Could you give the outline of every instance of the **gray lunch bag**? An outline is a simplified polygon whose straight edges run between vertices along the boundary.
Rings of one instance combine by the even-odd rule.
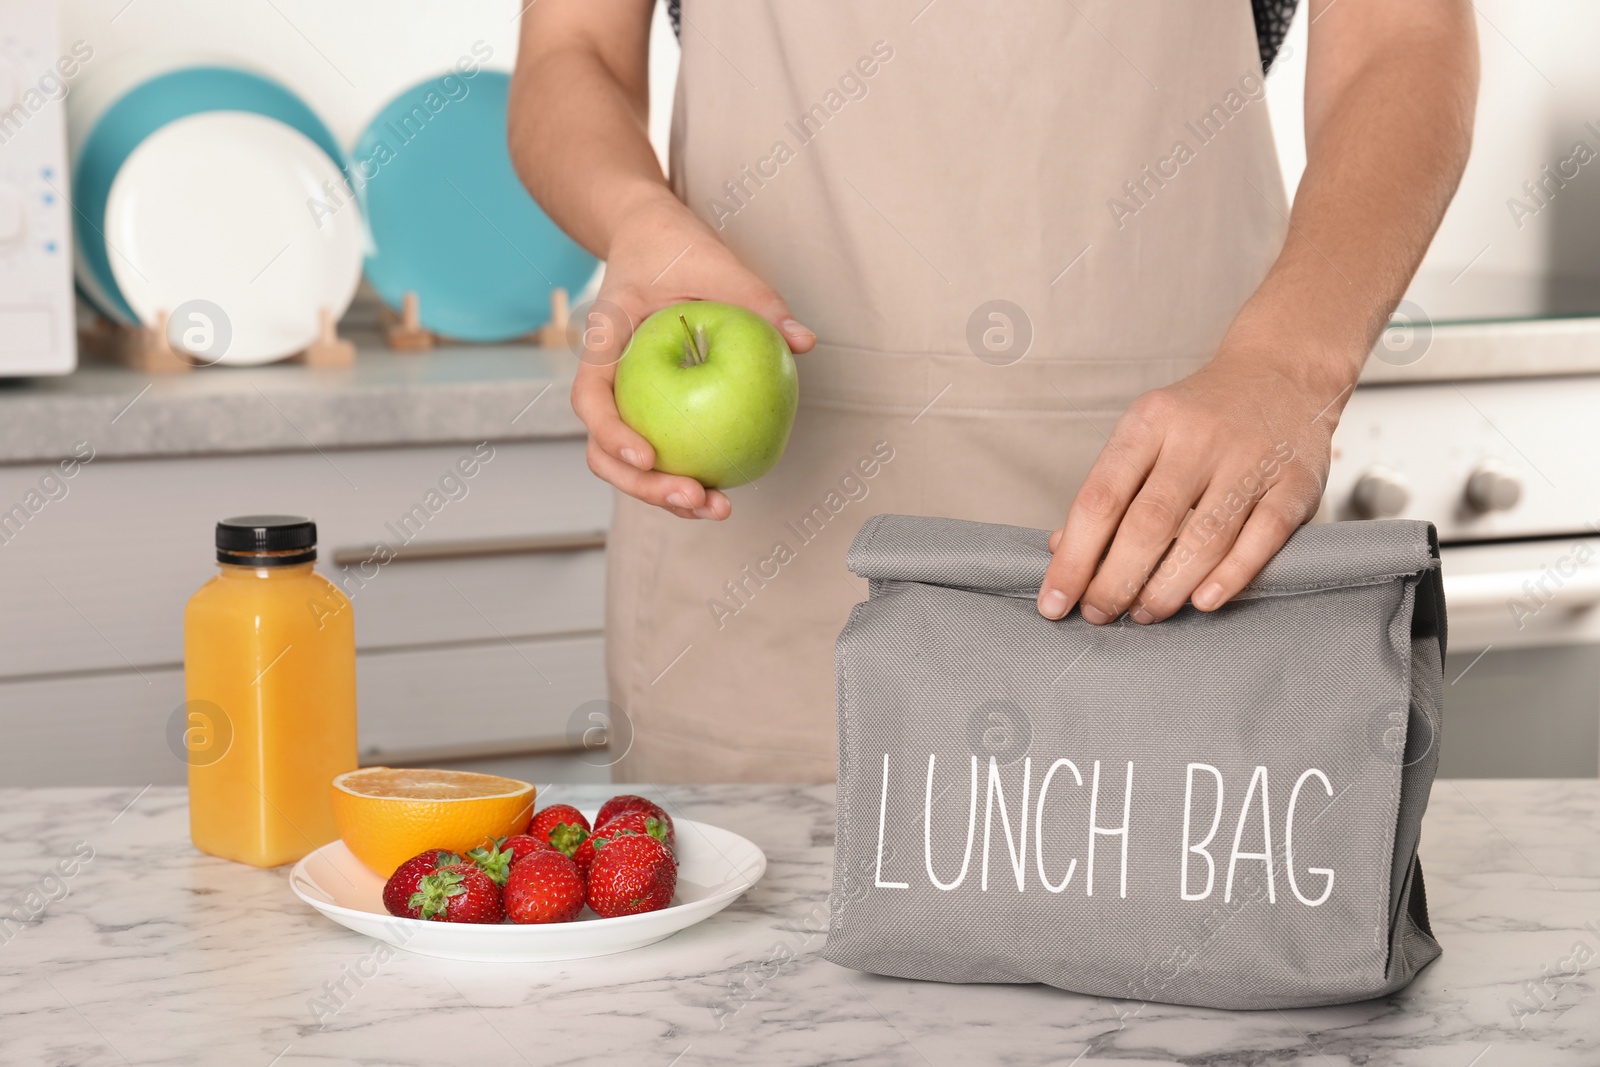
[[[855,607],[836,645],[839,757],[836,859],[826,959],[871,973],[948,982],[1037,982],[1104,997],[1228,1008],[1284,1008],[1356,1001],[1399,990],[1441,951],[1430,930],[1416,845],[1437,761],[1446,623],[1435,531],[1421,521],[1348,522],[1302,527],[1242,594],[1211,615],[1187,607],[1161,624],[1091,626],[1075,611],[1059,623],[1038,616],[1034,601],[1049,559],[1045,530],[885,514],[867,521],[850,550],[849,569],[869,579],[869,599]]]

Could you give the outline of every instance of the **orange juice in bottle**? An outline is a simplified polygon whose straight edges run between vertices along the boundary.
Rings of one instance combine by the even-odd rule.
[[[257,514],[224,520],[215,527],[218,571],[188,602],[184,620],[187,758],[192,842],[203,852],[264,868],[290,862],[337,837],[330,808],[330,782],[335,776],[357,768],[357,740],[353,608],[342,591],[313,570],[317,527],[306,518]]]

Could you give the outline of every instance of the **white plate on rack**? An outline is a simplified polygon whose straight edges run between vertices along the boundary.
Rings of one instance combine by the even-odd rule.
[[[307,347],[317,337],[323,309],[337,320],[346,310],[360,280],[365,241],[360,211],[336,163],[312,140],[284,122],[243,111],[213,111],[174,120],[143,140],[120,167],[107,198],[105,233],[117,286],[141,322],[154,324],[161,314],[176,315],[169,336],[179,338],[197,362],[252,365],[287,357]]]
[[[360,863],[341,841],[326,845],[300,860],[290,872],[290,886],[298,897],[337,923],[400,948],[424,955],[468,961],[543,962],[607,955],[649,945],[707,919],[728,906],[761,878],[767,862],[761,849],[744,837],[714,826],[685,819],[675,819],[678,887],[670,906],[659,911],[613,918],[599,918],[586,908],[577,922],[539,925],[497,924],[460,924],[395,917],[385,910],[381,897],[384,880]]]

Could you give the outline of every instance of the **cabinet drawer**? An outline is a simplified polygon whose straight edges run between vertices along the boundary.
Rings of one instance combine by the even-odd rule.
[[[342,578],[334,560],[382,542],[399,551],[399,560],[380,567],[355,597],[359,644],[368,648],[595,629],[602,582],[598,550],[465,557],[474,545],[487,545],[503,553],[530,538],[594,538],[609,525],[610,490],[587,470],[581,439],[498,444],[468,479],[457,464],[475,459],[473,444],[419,448],[90,462],[66,483],[67,491],[0,536],[0,585],[8,600],[0,616],[0,679],[87,670],[174,667],[181,663],[183,605],[214,572],[213,524],[230,515],[270,512],[306,514],[318,521],[323,574]],[[0,502],[20,501],[36,486],[45,466],[0,467]],[[460,558],[405,561],[442,543]]]
[[[364,763],[462,758],[496,752],[566,748],[569,721],[581,704],[606,697],[602,637],[598,634],[569,638],[504,641],[456,648],[365,654],[358,661],[358,692],[361,709],[360,754]]]
[[[169,716],[184,702],[182,670],[146,668],[142,675],[131,671],[111,672],[72,677],[0,682],[0,726],[5,732],[0,748],[0,781],[9,786],[57,786],[185,784],[186,765],[166,747],[165,730]]]
[[[568,717],[583,702],[606,696],[601,635],[494,643],[402,652],[366,652],[357,656],[360,741],[363,763],[441,759],[519,751],[554,751],[566,743]],[[186,779],[185,763],[166,746],[166,723],[184,701],[182,670],[170,667],[0,682],[0,782],[13,786],[182,784]]]
[[[361,563],[330,569],[329,576],[341,581],[354,605],[358,647],[367,650],[469,640],[488,640],[601,630],[604,616],[605,558],[600,548],[521,551],[413,561],[406,556],[377,570],[372,579],[363,581]],[[596,537],[571,539],[571,543],[595,543]]]

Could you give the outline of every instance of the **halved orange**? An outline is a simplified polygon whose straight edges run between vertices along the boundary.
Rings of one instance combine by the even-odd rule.
[[[535,787],[530,783],[494,775],[448,770],[372,767],[348,772],[333,779],[331,787],[333,816],[341,837],[357,858],[385,879],[402,863],[430,847],[458,851],[478,846],[486,840],[523,832],[529,822],[535,805]]]

